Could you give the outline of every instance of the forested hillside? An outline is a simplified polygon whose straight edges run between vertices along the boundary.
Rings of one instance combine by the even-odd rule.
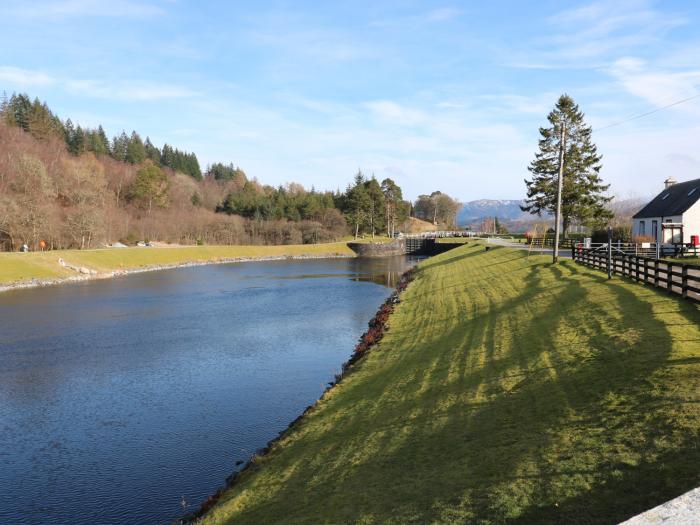
[[[68,119],[63,121],[39,100],[22,94],[3,97],[0,112],[0,248],[14,251],[25,242],[31,249],[80,248],[95,247],[119,241],[129,245],[141,240],[188,244],[293,244],[332,241],[350,233],[357,235],[392,234],[401,230],[412,206],[403,199],[401,188],[390,179],[380,181],[359,172],[344,193],[308,190],[296,183],[275,187],[262,184],[232,164],[216,163],[202,171],[196,155],[165,144],[160,148],[136,132],[122,132],[110,140],[101,126],[95,129],[85,129]],[[435,221],[451,217],[445,211],[446,195],[435,192],[432,201],[436,207],[422,214]],[[415,209],[424,209],[419,198]]]

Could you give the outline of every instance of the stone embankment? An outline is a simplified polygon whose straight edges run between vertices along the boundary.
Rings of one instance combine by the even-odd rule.
[[[390,242],[348,242],[348,246],[360,257],[384,257],[402,255],[407,253],[406,248],[406,243],[405,239],[396,239]]]
[[[433,256],[463,245],[466,243],[437,242],[436,238],[404,237],[388,242],[349,242],[347,246],[361,257],[382,257],[402,255],[420,255]]]

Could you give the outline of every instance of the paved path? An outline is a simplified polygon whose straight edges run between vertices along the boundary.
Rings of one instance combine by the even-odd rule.
[[[676,498],[636,516],[620,524],[621,525],[656,525],[660,524],[687,525],[696,525],[700,523],[700,488],[696,488]]]
[[[520,243],[500,238],[488,238],[487,241],[490,244],[494,244],[528,251],[530,248],[526,243]],[[553,255],[553,249],[551,248],[533,247],[531,250],[532,253],[547,255]],[[571,249],[567,248],[560,248],[559,253],[560,258],[571,258]]]

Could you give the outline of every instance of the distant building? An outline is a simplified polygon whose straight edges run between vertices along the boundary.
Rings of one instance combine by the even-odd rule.
[[[643,208],[633,216],[633,237],[668,244],[692,243],[693,237],[700,236],[700,179],[678,183],[670,176],[665,182],[665,189]]]

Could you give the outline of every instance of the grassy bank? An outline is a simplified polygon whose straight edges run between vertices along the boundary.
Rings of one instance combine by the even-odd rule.
[[[15,253],[0,253],[0,286],[35,279],[41,280],[66,278],[76,276],[76,272],[62,267],[57,263],[60,257],[72,265],[85,267],[101,272],[109,272],[119,270],[132,270],[158,266],[183,264],[191,262],[215,262],[220,260],[247,257],[313,256],[319,257],[341,255],[353,256],[353,253],[344,242],[309,245],[258,246],[209,246],[105,249],[91,250],[69,250],[45,252]]]
[[[518,250],[469,244],[424,262],[390,320],[390,330],[378,346],[291,431],[251,467],[203,520],[205,524],[236,523],[614,523],[700,485],[700,310],[698,306],[621,278],[608,281],[603,274],[565,261],[557,267],[548,263],[550,257],[530,255]]]

